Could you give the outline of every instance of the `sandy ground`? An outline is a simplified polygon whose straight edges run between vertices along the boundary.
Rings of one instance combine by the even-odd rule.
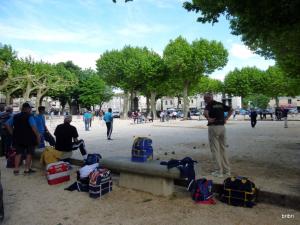
[[[65,191],[64,188],[75,181],[75,167],[72,172],[72,181],[54,186],[48,185],[42,171],[30,176],[12,176],[12,169],[5,169],[5,159],[1,157],[0,162],[4,192],[4,201],[6,217],[3,224],[20,225],[26,225],[111,224],[148,224],[188,224],[239,224],[243,225],[254,224],[300,224],[300,212],[293,210],[260,203],[252,209],[228,206],[220,202],[211,206],[194,204],[189,195],[183,188],[179,188],[174,196],[167,198],[154,196],[150,194],[122,188],[115,185],[113,191],[101,199],[90,199],[86,193],[72,192]],[[290,121],[287,129],[283,128],[283,122],[271,121],[259,121],[256,128],[250,128],[250,121],[232,120],[226,125],[228,145],[227,151],[232,165],[233,174],[247,176],[256,183],[259,188],[279,193],[300,196],[300,142],[299,137],[300,129],[300,121]],[[202,176],[210,178],[209,173],[212,167],[207,137],[207,128],[204,121],[171,121],[163,123],[157,122],[149,124],[132,124],[132,121],[115,119],[112,141],[107,141],[105,137],[106,128],[104,124],[98,120],[94,120],[91,131],[84,131],[84,126],[81,120],[74,118],[73,124],[77,126],[80,137],[85,140],[89,152],[100,152],[103,157],[114,156],[130,156],[130,152],[133,136],[141,136],[150,135],[153,140],[153,145],[155,152],[155,159],[165,160],[190,156],[199,161]],[[57,119],[47,123],[51,131],[61,121]],[[288,215],[294,217],[289,219],[283,219],[281,215]],[[81,158],[77,151],[74,158]],[[114,183],[118,184],[118,179],[114,176]],[[214,182],[220,182],[223,180],[214,178]]]

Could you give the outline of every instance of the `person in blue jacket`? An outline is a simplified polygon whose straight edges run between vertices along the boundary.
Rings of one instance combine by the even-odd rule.
[[[111,140],[111,136],[113,127],[113,120],[112,109],[110,108],[109,107],[108,112],[105,112],[103,119],[105,121],[107,128],[107,139],[110,140]]]

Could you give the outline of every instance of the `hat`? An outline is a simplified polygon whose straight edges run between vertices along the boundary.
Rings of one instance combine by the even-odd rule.
[[[25,102],[24,104],[23,102],[22,108],[33,108],[33,107],[30,102]]]

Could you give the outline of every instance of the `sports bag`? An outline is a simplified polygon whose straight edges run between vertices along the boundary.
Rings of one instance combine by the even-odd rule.
[[[101,155],[97,153],[92,153],[94,154],[89,154],[87,155],[87,159],[85,161],[85,165],[91,165],[96,163],[100,163],[99,162],[102,157]]]
[[[238,206],[253,207],[255,204],[256,197],[257,191],[254,183],[247,178],[238,176],[239,177],[230,177],[225,179],[224,182],[223,187],[223,191],[221,195],[221,201],[234,206]]]
[[[144,137],[137,137],[136,139],[135,137],[132,147],[132,161],[139,162],[144,162],[148,160],[152,160],[153,158],[153,154],[152,141],[150,138]]]
[[[112,190],[112,181],[111,174],[110,170],[109,170],[105,168],[96,168],[89,176],[89,196],[92,198],[98,198],[107,193],[111,192]]]
[[[49,185],[53,185],[61,183],[70,180],[70,164],[66,162],[60,161],[59,162],[51,163],[47,165],[46,170],[46,177]]]
[[[208,180],[205,178],[200,179],[191,181],[188,187],[188,190],[191,191],[192,195],[192,199],[197,203],[211,204],[215,204],[215,202],[213,199],[213,194],[212,190],[213,184],[212,180]]]

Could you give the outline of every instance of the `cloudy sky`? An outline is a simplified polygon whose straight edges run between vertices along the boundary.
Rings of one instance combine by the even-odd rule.
[[[136,0],[125,4],[123,0],[118,0],[117,5],[110,0],[0,0],[0,43],[11,45],[18,53],[19,57],[31,56],[36,60],[41,60],[53,63],[70,60],[83,68],[95,68],[95,62],[105,50],[120,49],[126,45],[147,47],[162,55],[163,50],[170,40],[181,35],[190,42],[200,38],[221,41],[229,53],[229,60],[227,66],[221,70],[213,73],[210,77],[222,80],[227,73],[236,67],[241,68],[245,66],[256,66],[262,69],[267,69],[273,62],[254,54],[245,47],[238,37],[230,34],[229,24],[225,19],[221,19],[219,23],[214,25],[197,23],[197,14],[187,12],[182,6],[183,0]]]

